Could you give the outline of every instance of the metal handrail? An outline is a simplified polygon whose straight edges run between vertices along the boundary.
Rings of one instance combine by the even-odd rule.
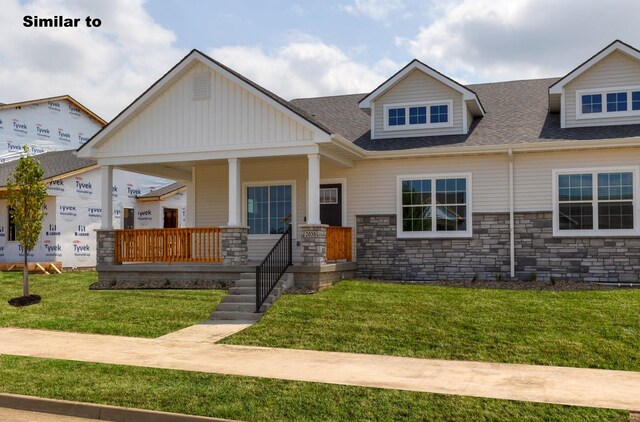
[[[275,287],[278,282],[289,266],[292,265],[292,228],[290,224],[289,226],[262,262],[256,268],[256,308],[255,312],[259,312],[261,307]]]

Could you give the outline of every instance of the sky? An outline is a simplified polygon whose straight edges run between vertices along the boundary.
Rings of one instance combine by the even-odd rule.
[[[253,0],[0,0],[0,102],[7,103],[68,94],[107,120],[113,118],[192,49],[197,48],[286,99],[305,97],[369,92],[415,57],[461,83],[475,83],[562,76],[617,38],[640,48],[637,18],[640,14],[640,2],[636,0],[401,0],[262,1]],[[77,28],[36,28],[23,26],[23,17],[35,15],[41,17],[60,16],[83,19]],[[101,19],[101,27],[87,28],[83,21],[86,16]]]

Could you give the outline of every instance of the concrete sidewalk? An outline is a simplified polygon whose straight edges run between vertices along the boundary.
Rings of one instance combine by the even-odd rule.
[[[640,411],[640,372],[634,372],[542,366],[421,359],[361,354],[222,345],[201,341],[185,341],[175,335],[152,339],[122,337],[10,328],[0,328],[0,353],[26,356],[204,372],[371,387],[504,399],[609,408]]]

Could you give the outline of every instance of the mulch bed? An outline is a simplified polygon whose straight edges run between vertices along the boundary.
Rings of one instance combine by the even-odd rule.
[[[39,303],[41,301],[41,297],[38,295],[31,295],[27,296],[23,296],[11,299],[7,302],[12,306],[17,307],[21,307],[28,306]]]
[[[534,290],[539,291],[543,290],[560,291],[593,290],[600,290],[611,289],[611,287],[587,282],[559,281],[554,282],[544,281],[484,281],[458,280],[456,281],[438,281],[426,284],[432,285],[458,287],[478,288],[499,289],[524,290]]]

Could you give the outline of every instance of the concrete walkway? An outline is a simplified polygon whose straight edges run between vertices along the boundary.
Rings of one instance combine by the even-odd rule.
[[[633,410],[640,411],[640,372],[634,372],[526,365],[436,360],[360,354],[221,345],[205,341],[185,341],[177,336],[166,336],[156,339],[147,339],[10,328],[0,328],[0,353],[26,356],[204,372],[371,387],[504,399]]]

